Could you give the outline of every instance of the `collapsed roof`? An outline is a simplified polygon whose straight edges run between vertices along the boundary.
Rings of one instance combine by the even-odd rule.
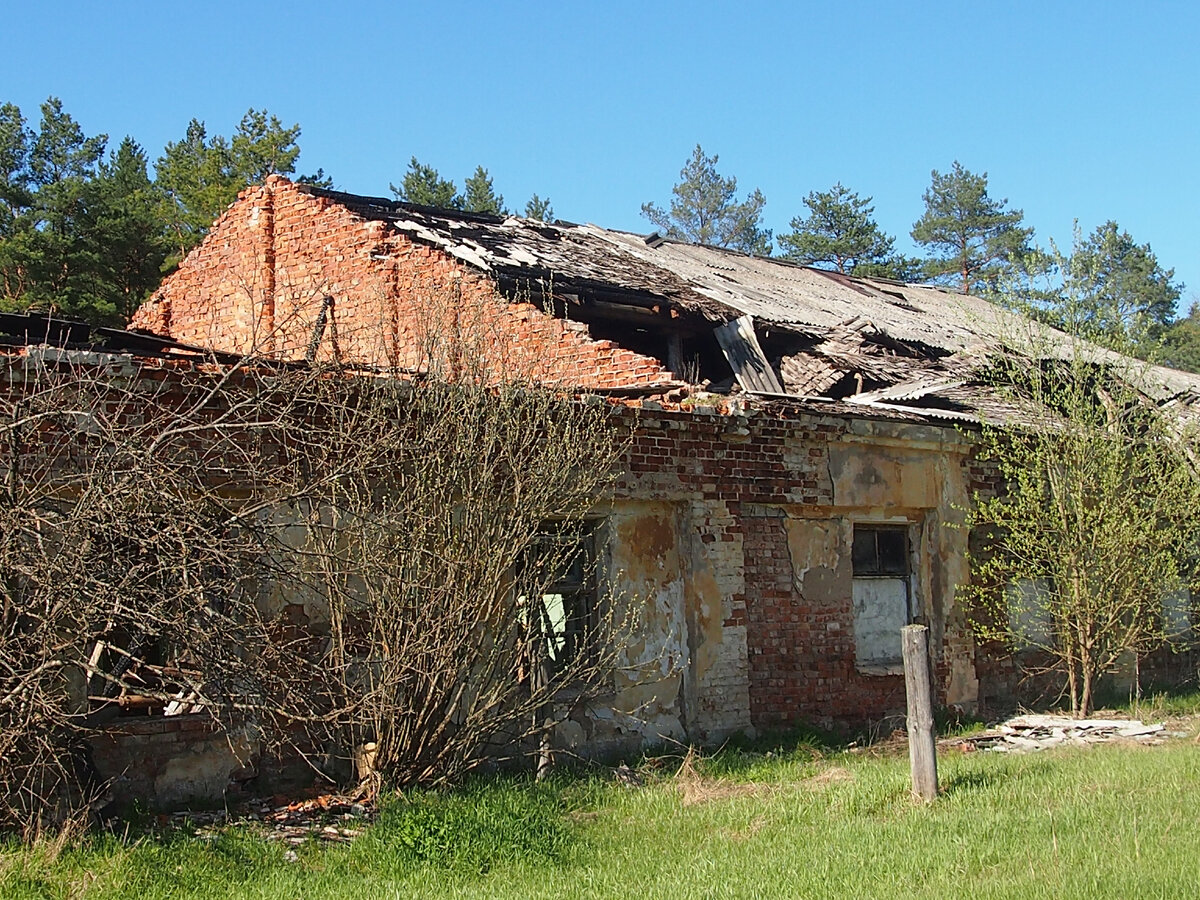
[[[685,379],[765,395],[822,399],[948,420],[1009,420],[1015,409],[987,385],[981,371],[993,354],[1014,352],[1033,357],[1068,359],[1079,347],[1068,335],[1018,316],[988,301],[937,287],[855,277],[717,248],[586,225],[449,211],[299,185],[302,191],[331,200],[365,219],[383,221],[415,242],[434,247],[493,278],[508,296],[534,300],[556,314],[583,322],[594,335],[659,358]],[[1144,380],[1154,402],[1189,409],[1200,402],[1200,376],[1151,366]],[[1087,348],[1099,361],[1118,365],[1130,362],[1112,352]]]

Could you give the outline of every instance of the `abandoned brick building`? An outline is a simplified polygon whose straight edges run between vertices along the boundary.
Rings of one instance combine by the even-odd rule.
[[[186,344],[234,354],[404,369],[459,366],[455,344],[470,340],[498,377],[523,377],[614,398],[639,411],[634,437],[615,495],[602,503],[603,571],[628,595],[646,598],[636,649],[644,658],[666,660],[663,680],[629,686],[609,710],[561,725],[555,739],[572,748],[626,746],[665,740],[712,742],[732,733],[808,721],[824,725],[880,719],[904,708],[898,627],[913,621],[930,625],[938,701],[970,709],[1007,689],[995,662],[980,659],[955,588],[968,578],[963,513],[974,491],[987,488],[990,476],[972,457],[970,426],[982,419],[1005,421],[1013,412],[974,377],[982,360],[1011,336],[1013,321],[987,301],[934,288],[843,276],[783,262],[591,226],[450,212],[318,189],[275,177],[244,192],[134,318],[131,326]],[[1196,397],[1200,380],[1161,369],[1161,401]]]
[[[287,359],[316,358],[351,364],[418,367],[448,356],[435,342],[473,339],[500,371],[626,398],[643,412],[616,502],[606,513],[608,570],[635,594],[653,598],[644,621],[646,651],[687,661],[674,680],[655,686],[641,720],[596,726],[660,737],[711,741],[734,731],[806,720],[828,723],[876,718],[903,706],[897,627],[916,620],[932,627],[941,702],[970,708],[1000,689],[981,672],[955,586],[965,579],[965,535],[953,526],[987,474],[972,461],[962,423],[1007,420],[1012,410],[973,377],[985,355],[1012,337],[1013,319],[990,302],[936,288],[854,278],[773,260],[596,227],[444,211],[308,187],[276,176],[242,194],[199,246],[136,314],[131,325],[199,347]],[[1167,369],[1155,372],[1163,397],[1196,396],[1197,378]],[[580,742],[612,735],[570,733],[563,739]]]

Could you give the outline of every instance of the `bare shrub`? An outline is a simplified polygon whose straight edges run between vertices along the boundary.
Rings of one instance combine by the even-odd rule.
[[[373,744],[373,767],[399,783],[434,782],[455,777],[505,746],[509,752],[540,725],[536,716],[566,686],[581,700],[595,692],[614,663],[617,642],[595,640],[618,613],[610,606],[549,612],[547,602],[563,604],[554,587],[569,568],[586,569],[587,515],[607,488],[618,449],[603,411],[528,385],[421,382],[374,381],[360,385],[353,399],[327,406],[325,423],[298,457],[307,466],[339,475],[293,502],[292,542],[281,541],[277,556],[282,573],[302,573],[302,589],[328,617],[329,640],[317,666],[325,696],[302,700],[303,709],[329,709],[321,724],[325,742],[341,748]]]
[[[608,690],[629,627],[626,606],[603,596],[595,570],[602,530],[591,518],[602,509],[623,446],[604,402],[586,402],[498,368],[491,343],[477,331],[456,346],[447,372],[444,331],[418,371],[371,371],[258,363],[251,357],[233,366],[157,364],[144,369],[126,358],[37,350],[8,358],[0,391],[0,466],[5,476],[0,522],[0,822],[11,827],[35,818],[60,819],[99,791],[86,752],[86,737],[130,704],[202,714],[260,737],[264,744],[290,744],[343,774],[356,759],[360,774],[405,784],[445,782],[491,758],[536,750],[566,696],[581,704]]]

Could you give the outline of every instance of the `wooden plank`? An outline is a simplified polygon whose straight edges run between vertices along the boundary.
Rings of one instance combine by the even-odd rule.
[[[752,316],[746,315],[714,329],[714,333],[742,388],[747,391],[780,394],[786,394],[785,390],[766,358],[756,338]]]
[[[907,700],[907,729],[909,745],[913,796],[929,802],[937,797],[938,790],[935,737],[932,706],[932,697],[928,647],[928,627],[921,625],[909,625],[901,628],[902,649]]]

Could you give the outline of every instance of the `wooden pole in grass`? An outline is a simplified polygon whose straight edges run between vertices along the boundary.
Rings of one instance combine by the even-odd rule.
[[[911,625],[901,628],[902,650],[907,701],[907,730],[910,755],[913,796],[929,801],[937,797],[938,787],[936,753],[928,647],[928,627],[921,625]]]

